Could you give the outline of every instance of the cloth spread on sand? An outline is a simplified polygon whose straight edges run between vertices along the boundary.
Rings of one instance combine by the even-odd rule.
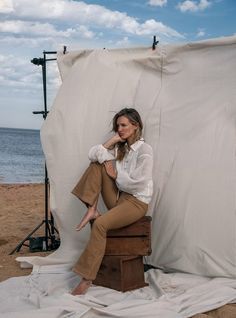
[[[88,291],[86,295],[78,296],[74,296],[70,295],[70,291],[78,282],[78,277],[64,266],[53,265],[55,266],[35,266],[34,270],[30,276],[22,277],[12,278],[0,284],[0,318],[25,318],[29,317],[42,318],[58,318],[73,317],[94,318],[98,317],[141,318],[145,317],[154,318],[158,317],[169,318],[186,318],[198,313],[207,311],[231,302],[236,302],[236,280],[225,278],[204,278],[196,275],[175,273],[167,274],[159,270],[149,270],[146,274],[146,280],[149,284],[149,286],[136,290],[124,293],[98,286],[92,286]]]

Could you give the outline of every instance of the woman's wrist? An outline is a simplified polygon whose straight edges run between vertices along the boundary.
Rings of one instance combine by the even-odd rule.
[[[114,147],[114,143],[111,143],[109,139],[108,141],[103,144],[103,147],[107,149],[112,149]]]
[[[108,140],[103,144],[103,148],[104,147],[107,149],[112,149],[119,140],[116,135],[114,136]]]

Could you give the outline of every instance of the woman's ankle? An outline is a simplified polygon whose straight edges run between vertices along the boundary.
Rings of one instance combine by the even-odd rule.
[[[80,282],[73,290],[71,294],[74,295],[82,295],[86,293],[88,289],[92,284],[92,281],[90,280],[88,280],[84,278],[82,278]]]
[[[87,211],[87,213],[93,215],[93,216],[97,216],[99,214],[100,216],[99,210],[98,212],[97,208],[93,207],[89,207]]]

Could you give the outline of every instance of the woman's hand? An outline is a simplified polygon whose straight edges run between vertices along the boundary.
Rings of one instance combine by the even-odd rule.
[[[119,142],[124,142],[127,140],[122,139],[117,132],[116,134],[112,136],[109,140],[104,143],[103,146],[108,149],[112,149],[115,145],[116,144]]]
[[[117,176],[117,172],[113,165],[113,164],[112,160],[108,161],[105,161],[104,164],[107,174],[114,180],[116,180]]]
[[[111,139],[112,139],[116,142],[115,143],[121,142],[125,142],[126,140],[121,138],[119,134],[118,133],[117,131],[115,134]]]

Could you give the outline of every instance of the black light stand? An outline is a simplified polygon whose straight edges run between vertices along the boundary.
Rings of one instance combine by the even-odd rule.
[[[15,248],[9,255],[11,255],[15,252],[19,252],[22,246],[28,246],[31,251],[48,251],[53,250],[58,248],[60,244],[60,240],[56,239],[55,232],[58,234],[58,230],[55,228],[53,215],[48,211],[49,184],[48,174],[46,164],[45,165],[45,177],[44,181],[45,189],[45,204],[44,209],[45,211],[44,220],[29,233]],[[44,106],[44,111],[33,111],[33,114],[42,114],[44,121],[46,118],[48,113],[47,106],[47,93],[46,70],[46,63],[49,61],[53,61],[58,60],[55,58],[47,59],[47,54],[57,54],[57,51],[43,51],[43,58],[35,58],[30,61],[37,66],[41,65],[42,69],[43,88]],[[42,225],[45,225],[45,237],[31,237]],[[63,54],[67,53],[66,52],[66,47],[64,46]],[[29,244],[24,243],[29,240]]]

